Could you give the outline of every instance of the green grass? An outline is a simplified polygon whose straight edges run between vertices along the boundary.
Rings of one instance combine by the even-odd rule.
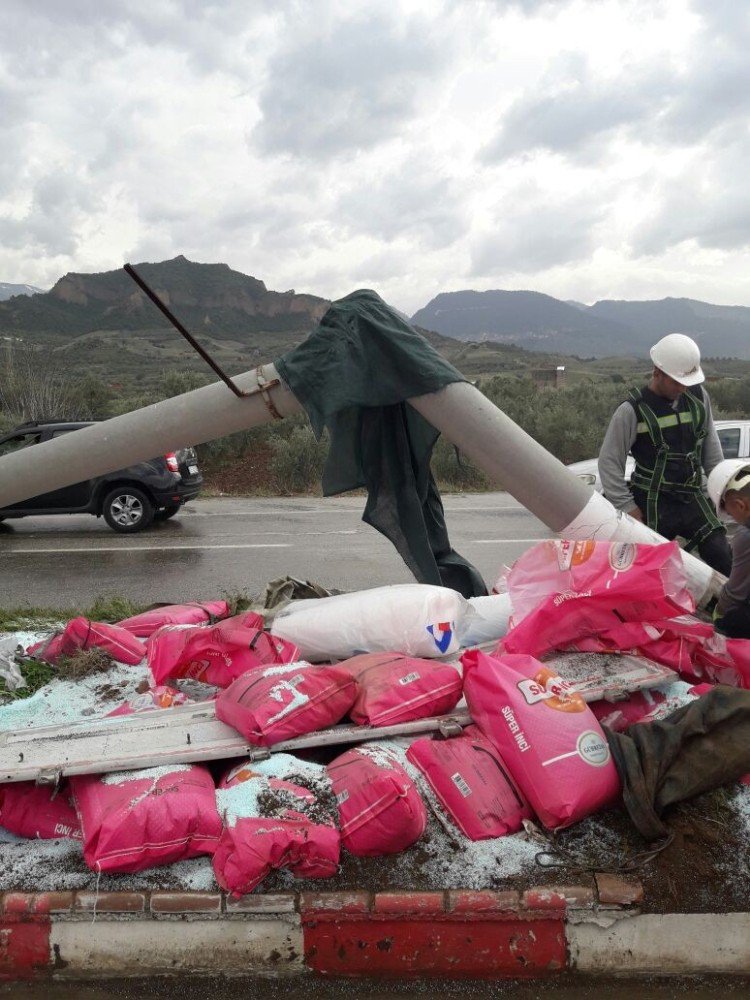
[[[10,692],[6,686],[5,681],[0,678],[0,704],[5,704],[11,701],[28,698],[58,675],[54,667],[46,663],[32,659],[18,658],[20,670],[26,681],[26,686]]]
[[[148,605],[134,602],[120,595],[99,596],[90,606],[77,606],[59,607],[19,606],[11,608],[0,608],[0,632],[10,632],[38,628],[53,628],[58,627],[75,617],[83,616],[93,621],[116,622],[146,610]]]

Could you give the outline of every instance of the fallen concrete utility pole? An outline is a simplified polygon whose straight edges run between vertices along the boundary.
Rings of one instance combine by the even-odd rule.
[[[241,389],[251,394],[241,398],[232,394],[223,383],[218,382],[33,446],[0,458],[0,507],[5,507],[44,493],[90,479],[181,448],[192,446],[303,411],[299,402],[279,379],[274,366],[269,364],[238,376],[234,380]]]
[[[103,422],[0,458],[0,508],[188,446],[192,446],[303,411],[300,403],[278,377],[274,364],[269,364],[235,377],[236,385],[250,395],[235,397],[223,383],[216,383]],[[565,537],[652,543],[664,540],[643,524],[619,512],[602,496],[586,485],[469,383],[456,383],[408,402],[503,489],[509,492],[553,531]],[[695,556],[683,553],[689,588],[700,605],[719,593],[723,578]]]
[[[617,510],[604,496],[585,484],[473,386],[468,383],[454,383],[437,392],[409,400],[410,404],[463,453],[473,461],[494,481],[511,494],[548,527],[562,537],[576,539],[615,540],[625,542],[654,544],[665,541],[662,537],[642,523]],[[688,579],[688,587],[699,605],[718,595],[725,578],[693,555],[682,551],[682,557]]]

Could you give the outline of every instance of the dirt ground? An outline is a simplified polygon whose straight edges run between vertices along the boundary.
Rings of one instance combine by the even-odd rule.
[[[750,880],[750,848],[742,832],[737,827],[737,814],[730,806],[731,796],[723,788],[673,809],[669,824],[675,835],[670,845],[651,858],[655,845],[648,845],[634,829],[624,810],[616,809],[581,822],[556,838],[562,853],[539,856],[540,863],[524,864],[520,873],[509,877],[490,864],[484,869],[484,888],[521,890],[544,884],[591,885],[594,872],[620,873],[642,880],[645,892],[644,912],[745,912],[748,907]],[[436,890],[432,873],[430,843],[445,840],[440,826],[433,816],[422,839],[408,851],[393,857],[357,858],[343,851],[340,873],[334,880],[292,881],[282,873],[272,875],[263,883],[263,891],[365,889],[382,891],[391,889]],[[450,874],[450,868],[460,868],[461,843],[456,837],[454,857],[447,870],[444,888],[462,887]],[[543,843],[538,844],[540,853],[548,850]]]
[[[209,463],[203,466],[202,471],[204,478],[203,493],[226,495],[264,495],[270,492],[270,480],[269,465],[272,455],[272,450],[268,445],[262,444],[251,454],[222,466],[215,466]]]

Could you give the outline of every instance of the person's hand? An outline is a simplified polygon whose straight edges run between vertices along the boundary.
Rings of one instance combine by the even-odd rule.
[[[642,523],[643,523],[643,516],[641,510],[636,506],[627,512],[630,517]]]

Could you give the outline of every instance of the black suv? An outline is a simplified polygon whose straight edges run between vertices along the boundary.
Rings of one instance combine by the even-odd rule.
[[[0,510],[0,520],[35,515],[86,513],[104,517],[108,525],[117,532],[132,533],[145,529],[155,520],[165,520],[178,513],[183,503],[194,498],[199,492],[202,482],[194,449],[188,448],[101,476],[41,495]],[[0,438],[0,456],[90,426],[93,422],[48,421],[24,423]]]

